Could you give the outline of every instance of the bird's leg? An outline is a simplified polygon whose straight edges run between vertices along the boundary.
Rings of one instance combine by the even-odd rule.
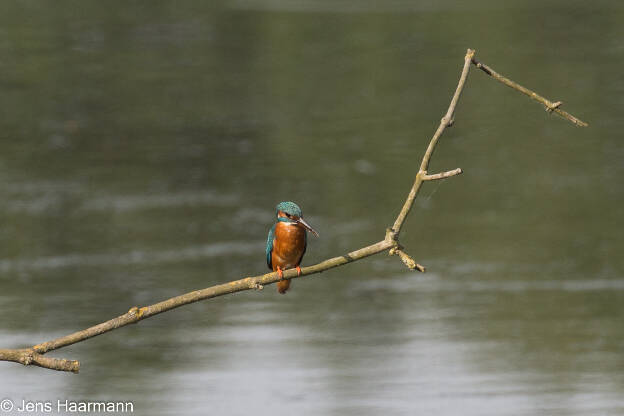
[[[301,276],[302,272],[302,271],[299,265],[297,265],[296,268],[298,274],[296,275]]]
[[[280,280],[284,279],[283,278],[283,273],[282,269],[278,266],[277,267],[277,272]]]

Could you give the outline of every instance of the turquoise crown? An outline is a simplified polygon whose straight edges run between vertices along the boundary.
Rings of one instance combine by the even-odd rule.
[[[283,202],[280,202],[276,207],[276,214],[280,211],[284,212],[292,216],[302,217],[302,213],[301,209],[298,205],[293,202],[287,201]]]

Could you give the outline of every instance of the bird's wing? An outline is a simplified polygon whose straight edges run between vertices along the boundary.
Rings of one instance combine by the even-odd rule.
[[[304,232],[304,247],[301,255],[297,263],[298,266],[301,262],[303,257],[304,256],[307,249],[307,232]]]
[[[273,248],[275,234],[275,230],[276,224],[274,224],[270,230],[268,234],[267,242],[266,247],[266,255],[267,265],[270,270],[272,270],[272,257],[271,253]]]

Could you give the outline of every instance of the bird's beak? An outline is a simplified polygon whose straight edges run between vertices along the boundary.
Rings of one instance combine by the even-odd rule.
[[[298,222],[317,237],[319,237],[319,236],[318,232],[313,229],[301,216],[298,220]]]

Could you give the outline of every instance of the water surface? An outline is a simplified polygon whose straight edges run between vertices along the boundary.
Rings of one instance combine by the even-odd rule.
[[[557,101],[592,127],[579,130],[475,70],[471,74],[452,129],[447,130],[431,164],[431,172],[462,167],[463,176],[425,185],[400,237],[408,252],[429,269],[425,275],[409,272],[394,258],[380,255],[318,275],[296,280],[286,297],[270,287],[191,305],[49,354],[82,361],[79,376],[0,362],[0,397],[14,400],[132,400],[137,414],[274,414],[613,415],[624,413],[624,274],[622,221],[624,152],[621,141],[624,84],[623,9],[615,2],[491,2],[323,1],[240,0],[229,2],[4,2],[0,7],[0,100],[3,112],[0,140],[0,265],[1,347],[29,346],[110,319],[137,305],[151,304],[178,294],[265,271],[264,246],[277,201],[296,200],[322,238],[309,240],[306,265],[378,241],[399,211],[428,142],[454,91],[466,48],[475,48],[483,63]]]

